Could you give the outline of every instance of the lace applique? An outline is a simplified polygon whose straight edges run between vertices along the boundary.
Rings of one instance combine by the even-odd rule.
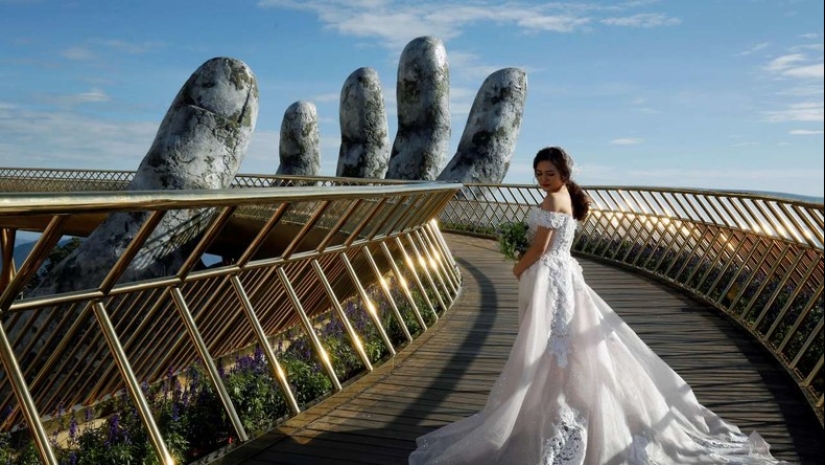
[[[545,440],[543,450],[543,458],[542,465],[567,465],[580,464],[584,462],[587,440],[587,422],[574,410],[568,407],[561,407],[556,425],[556,432],[554,436]]]
[[[541,261],[548,269],[550,277],[548,304],[553,313],[548,334],[547,350],[555,356],[559,366],[563,368],[567,366],[571,339],[570,330],[570,324],[572,320],[574,303],[572,280],[569,267],[570,261],[566,260],[552,260],[546,256]]]
[[[547,348],[548,351],[555,355],[559,367],[565,368],[568,363],[568,355],[571,341],[570,334],[570,322],[572,319],[571,305],[566,302],[564,298],[560,298],[555,303],[555,310],[552,318],[550,331]]]
[[[533,208],[529,213],[526,221],[528,225],[527,238],[530,243],[534,242],[536,233],[538,227],[544,227],[555,231],[551,240],[552,242],[545,255],[552,254],[558,251],[562,252],[569,256],[569,252],[572,246],[575,236],[575,232],[577,223],[573,217],[563,213],[551,212],[537,208]]]
[[[561,213],[544,210],[540,208],[533,208],[530,212],[528,218],[528,223],[530,223],[545,227],[549,229],[560,229],[565,223],[569,215]]]

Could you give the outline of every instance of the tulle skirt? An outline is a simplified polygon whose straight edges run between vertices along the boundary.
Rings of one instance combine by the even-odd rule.
[[[509,357],[481,412],[418,438],[418,449],[409,456],[409,464],[593,464],[780,464],[769,454],[769,447],[756,432],[748,436],[700,404],[688,384],[648,347],[627,325],[583,280],[580,266],[570,257],[551,259],[544,257],[521,275],[519,295],[519,331]]]

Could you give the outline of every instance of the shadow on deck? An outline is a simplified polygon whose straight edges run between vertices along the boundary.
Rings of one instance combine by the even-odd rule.
[[[446,235],[464,275],[463,293],[445,317],[396,357],[333,396],[286,422],[274,431],[228,453],[216,462],[222,464],[404,464],[415,445],[415,438],[445,424],[473,414],[484,406],[488,392],[506,360],[517,329],[517,283],[492,241],[461,236]],[[778,365],[748,336],[709,307],[672,288],[638,275],[590,260],[581,260],[586,280],[649,345],[692,386],[700,402],[747,432],[758,430],[772,446],[775,457],[794,463],[821,464],[823,456],[822,429],[800,392]]]

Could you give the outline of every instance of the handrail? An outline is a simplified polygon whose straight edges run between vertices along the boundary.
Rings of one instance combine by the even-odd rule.
[[[359,295],[389,357],[417,331],[421,331],[455,300],[461,277],[434,221],[462,185],[451,183],[389,183],[367,181],[355,186],[305,186],[205,191],[134,191],[39,193],[4,193],[0,199],[0,224],[3,260],[0,276],[0,356],[6,371],[0,371],[0,410],[14,409],[5,420],[5,426],[26,420],[44,463],[55,462],[43,424],[43,417],[62,408],[90,404],[125,389],[144,422],[157,455],[164,464],[172,461],[140,385],[161,380],[169,370],[180,370],[201,360],[237,436],[242,442],[250,437],[219,374],[221,358],[257,346],[264,351],[270,370],[293,414],[303,408],[272,345],[273,337],[291,328],[302,328],[316,360],[337,391],[342,385],[316,328],[318,319],[339,319],[348,330],[350,342],[368,371],[372,368],[359,335],[340,306],[348,297]],[[82,285],[41,294],[47,284],[31,285],[60,239],[73,230],[89,234],[99,223],[126,220],[134,221],[124,239],[116,241],[117,251],[101,270],[83,269]],[[16,264],[8,259],[18,230],[43,231],[24,262]],[[368,293],[369,286],[385,287],[390,279],[402,285],[401,293]],[[410,308],[419,329],[409,328],[399,308]],[[198,265],[209,254],[222,256],[222,261],[212,266]],[[147,264],[167,263],[160,273],[146,274]],[[400,328],[401,341],[389,334],[388,322]],[[316,183],[320,179],[294,178],[292,184]],[[276,182],[287,186],[286,177],[256,178]],[[180,254],[179,261],[169,259],[172,253]]]

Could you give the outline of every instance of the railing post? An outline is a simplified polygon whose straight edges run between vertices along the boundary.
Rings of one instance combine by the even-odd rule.
[[[342,387],[332,366],[331,361],[326,351],[323,347],[314,329],[311,321],[307,315],[291,283],[282,267],[277,267],[277,274],[286,290],[295,310],[298,314],[301,321],[313,347],[323,367],[324,367],[334,386],[336,391],[340,391]]]
[[[172,287],[171,293],[177,309],[183,321],[187,331],[206,368],[211,381],[217,392],[221,402],[241,442],[247,442],[249,438],[232,401],[220,376],[219,371],[197,326],[179,287]]]
[[[131,365],[126,354],[121,345],[112,323],[102,302],[98,301],[93,304],[94,314],[102,330],[105,339],[110,350],[113,354],[116,362],[127,387],[127,391],[135,404],[137,411],[147,430],[151,442],[162,464],[175,464],[168,450],[148,404],[141,390],[139,382],[132,370]]]
[[[368,247],[364,247],[362,251],[379,283],[382,292],[389,303],[393,314],[397,321],[404,335],[408,342],[412,342],[413,338],[394,300],[388,287],[387,283],[377,265],[370,252]]]
[[[11,385],[16,396],[25,419],[31,430],[31,435],[33,439],[41,461],[50,465],[57,465],[58,462],[50,446],[48,437],[33,399],[30,393],[11,346],[4,327],[0,323],[0,356]]]
[[[366,305],[366,311],[372,320],[385,346],[391,355],[396,355],[395,350],[386,332],[381,323],[380,316],[374,303],[372,302],[361,283],[347,255],[343,252],[340,257],[358,293]]]
[[[422,316],[419,308],[409,289],[408,284],[402,274],[396,263],[394,258],[385,242],[381,242],[380,246],[385,257],[392,269],[400,286],[403,293],[412,307],[415,317],[423,331],[427,331],[427,326]],[[436,320],[438,318],[436,313]]]
[[[290,388],[285,372],[278,361],[270,345],[267,337],[256,315],[253,307],[246,293],[244,288],[237,275],[230,275],[230,280],[242,305],[242,308],[248,320],[269,363],[274,376],[278,380],[285,398],[293,413],[297,414],[301,411]]]
[[[355,331],[350,322],[323,270],[320,264],[317,260],[313,260],[312,265],[322,284],[326,293],[346,331],[354,347],[366,369],[371,372],[373,368],[368,356],[365,351],[363,344],[358,335]]]

